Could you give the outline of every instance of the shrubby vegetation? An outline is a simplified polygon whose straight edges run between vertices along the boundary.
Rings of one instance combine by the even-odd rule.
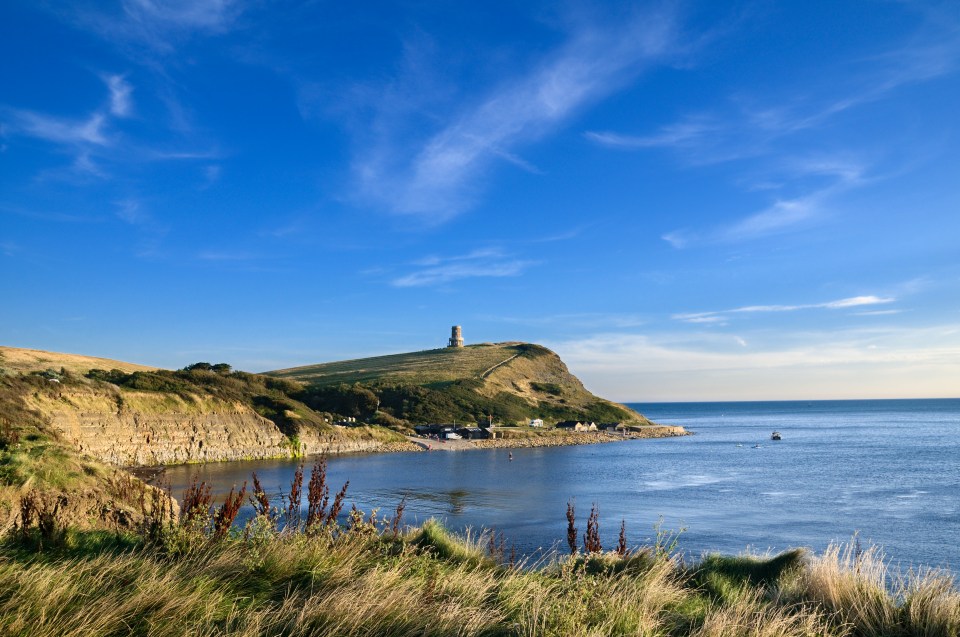
[[[325,385],[314,385],[281,378],[235,371],[225,364],[196,363],[181,370],[125,373],[119,370],[89,370],[88,378],[135,390],[173,393],[185,397],[200,391],[224,400],[248,403],[263,416],[272,420],[289,436],[298,425],[310,423],[321,427],[325,418],[336,419],[349,417],[407,432],[413,424],[439,422],[487,422],[490,417],[496,422],[513,423],[537,417],[549,420],[583,419],[606,422],[628,419],[631,414],[617,405],[600,400],[577,408],[543,401],[534,407],[518,396],[507,392],[500,392],[491,397],[478,392],[484,386],[481,379],[464,379],[423,385],[396,383],[344,383]],[[562,394],[562,388],[554,383],[532,383],[536,390],[555,395]]]

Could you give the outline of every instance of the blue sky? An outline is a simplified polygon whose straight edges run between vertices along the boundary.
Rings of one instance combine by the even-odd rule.
[[[203,359],[253,371],[442,346],[452,324],[462,324],[467,342],[534,341],[554,348],[594,392],[622,401],[960,396],[960,6],[955,2],[363,3],[197,0],[94,2],[13,2],[0,5],[0,344],[88,354],[175,368]]]

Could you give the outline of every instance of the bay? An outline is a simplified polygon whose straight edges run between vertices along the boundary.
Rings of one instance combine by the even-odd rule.
[[[777,551],[800,545],[820,552],[831,542],[850,541],[856,533],[863,545],[878,544],[900,567],[944,567],[960,573],[960,419],[960,399],[935,400],[883,400],[629,404],[657,422],[685,426],[694,436],[570,447],[511,450],[482,450],[330,457],[327,477],[334,491],[349,479],[348,501],[364,511],[390,516],[401,499],[406,499],[405,523],[416,524],[434,516],[456,531],[494,529],[522,555],[536,555],[553,547],[566,551],[566,503],[574,502],[581,536],[591,507],[598,506],[603,546],[614,548],[622,520],[631,546],[655,540],[657,524],[662,531],[681,531],[677,548],[693,558],[705,552]],[[287,490],[297,462],[273,460],[170,467],[165,473],[177,497],[195,476],[213,486],[221,494],[257,474],[276,505]],[[783,441],[769,440],[774,429],[782,433]]]

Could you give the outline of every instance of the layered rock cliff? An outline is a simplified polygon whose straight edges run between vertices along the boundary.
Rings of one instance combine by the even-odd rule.
[[[291,457],[301,455],[350,453],[379,450],[389,443],[400,444],[401,437],[367,427],[343,428],[328,426],[324,428],[308,423],[290,428],[287,435],[272,421],[258,414],[246,403],[219,399],[208,395],[180,395],[162,392],[142,392],[83,382],[61,382],[50,384],[24,398],[27,406],[43,415],[49,429],[80,452],[111,464],[123,466],[143,466],[231,460]]]

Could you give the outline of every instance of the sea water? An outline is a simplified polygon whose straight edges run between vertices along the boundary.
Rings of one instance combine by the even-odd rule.
[[[369,513],[373,508],[388,517],[403,498],[406,502],[404,521],[412,524],[436,517],[456,531],[493,529],[522,555],[534,555],[554,547],[566,551],[566,506],[573,502],[581,537],[592,506],[599,510],[603,547],[614,548],[622,520],[630,545],[650,543],[660,533],[679,532],[677,549],[694,557],[706,552],[778,551],[800,545],[820,552],[832,542],[846,542],[857,536],[861,545],[879,544],[890,559],[906,568],[920,566],[944,567],[960,571],[960,399],[939,400],[888,400],[629,404],[656,422],[685,426],[694,436],[569,447],[524,449],[502,450],[384,454],[329,458],[328,480],[334,492],[349,479],[348,502]],[[221,493],[257,474],[276,505],[289,487],[296,461],[258,461],[169,468],[166,474],[177,496],[196,474]],[[782,434],[781,442],[769,439],[775,429]]]

